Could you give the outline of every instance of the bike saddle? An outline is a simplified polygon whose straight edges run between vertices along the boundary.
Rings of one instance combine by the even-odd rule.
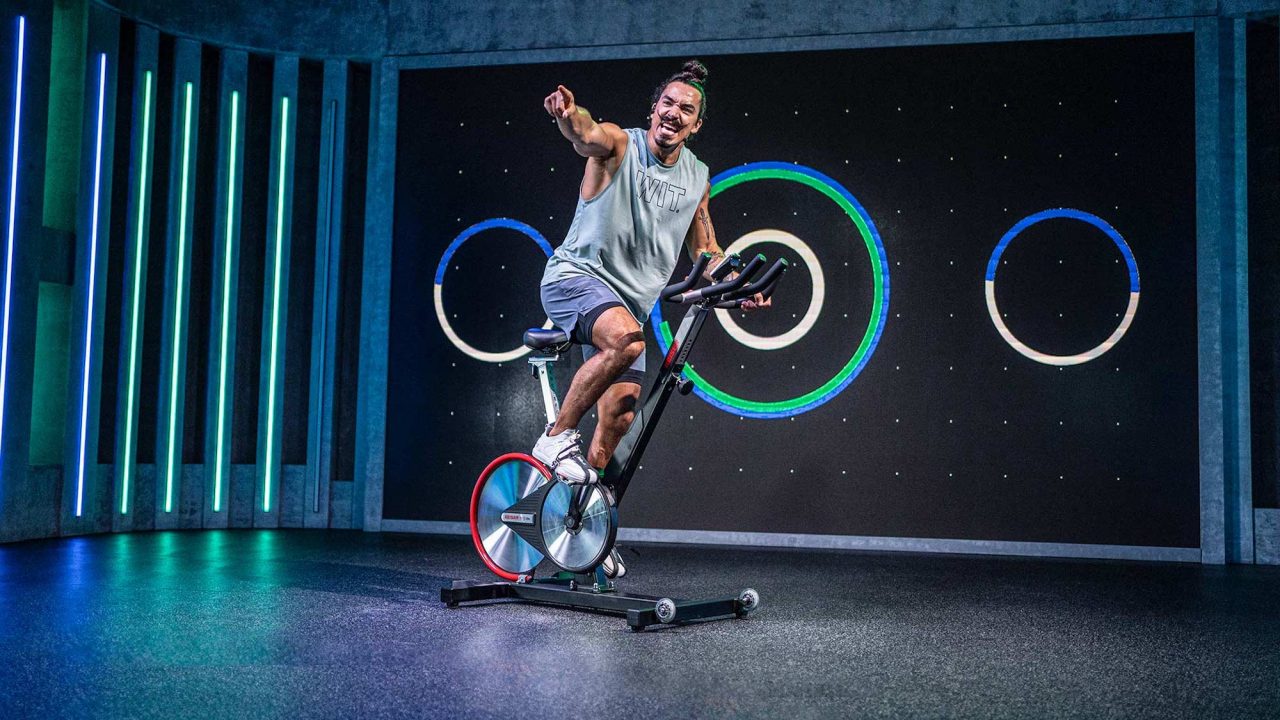
[[[558,354],[566,350],[571,343],[567,332],[555,328],[551,329],[533,328],[525,332],[523,338],[524,345],[534,350],[552,354]]]

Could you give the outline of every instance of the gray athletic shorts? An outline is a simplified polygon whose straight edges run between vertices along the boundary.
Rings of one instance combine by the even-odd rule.
[[[613,307],[626,307],[608,286],[598,279],[586,276],[572,276],[541,287],[541,299],[545,312],[554,325],[569,333],[572,340],[581,345],[584,360],[588,359],[599,351],[591,342],[594,323],[602,313]],[[615,382],[627,382],[642,384],[646,365],[645,354],[641,354]]]

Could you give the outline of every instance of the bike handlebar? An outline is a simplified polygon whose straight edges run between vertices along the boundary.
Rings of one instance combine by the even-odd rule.
[[[759,293],[766,300],[772,295],[782,275],[789,266],[785,259],[779,258],[760,279],[734,292],[726,293],[713,307],[724,309],[735,309],[741,307],[744,301],[752,298]]]
[[[708,253],[702,253],[695,261],[686,278],[665,288],[661,294],[662,300],[686,304],[707,300],[716,308],[731,309],[741,307],[743,302],[759,295],[766,299],[772,295],[782,275],[789,266],[785,259],[777,259],[758,280],[753,280],[764,266],[766,259],[762,254],[757,254],[743,267],[740,257],[736,254],[728,256],[712,271],[713,284],[697,290],[691,290],[698,283],[712,256]],[[726,281],[718,281],[734,268],[742,268],[735,277]]]
[[[689,290],[696,284],[711,258],[711,254],[703,252],[699,257],[695,259],[693,266],[687,277],[683,280],[666,287],[661,294],[662,300],[670,300],[674,297]]]
[[[765,261],[764,255],[757,255],[741,270],[737,276],[729,280],[713,284],[697,290],[688,290],[669,299],[675,302],[686,304],[723,295],[730,292],[738,290],[747,284],[753,275],[758,271]]]

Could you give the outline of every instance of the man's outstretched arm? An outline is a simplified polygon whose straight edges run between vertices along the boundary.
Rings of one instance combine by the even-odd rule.
[[[544,108],[556,121],[562,135],[572,143],[576,152],[584,157],[610,157],[624,147],[626,134],[614,123],[597,123],[586,109],[577,105],[571,92],[565,86],[561,85],[544,100]]]

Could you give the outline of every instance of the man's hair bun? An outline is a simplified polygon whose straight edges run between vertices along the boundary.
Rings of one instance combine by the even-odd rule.
[[[683,64],[681,75],[688,75],[690,79],[700,83],[704,83],[709,75],[709,71],[702,63],[695,59],[691,59]]]

